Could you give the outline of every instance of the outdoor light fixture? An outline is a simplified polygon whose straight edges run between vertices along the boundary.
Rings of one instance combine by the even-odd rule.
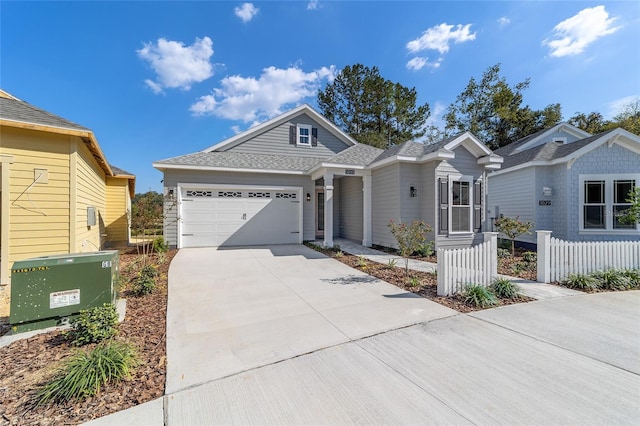
[[[417,189],[413,186],[411,186],[410,189],[410,197],[416,197],[417,195]]]
[[[543,191],[542,191],[544,196],[551,196],[552,192],[552,189],[549,187],[543,187]]]
[[[309,202],[311,201],[311,197],[310,193],[307,193],[306,196],[306,201]]]

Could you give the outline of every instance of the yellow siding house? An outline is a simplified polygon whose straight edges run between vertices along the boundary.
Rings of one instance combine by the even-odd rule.
[[[130,235],[129,219],[135,183],[135,176],[109,164],[91,130],[45,111],[18,99],[0,89],[0,284],[8,284],[10,280],[10,268],[14,261],[38,256],[95,251],[108,247],[128,244]]]

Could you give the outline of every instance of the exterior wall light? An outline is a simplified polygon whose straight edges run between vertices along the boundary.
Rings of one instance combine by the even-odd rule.
[[[306,201],[309,202],[311,201],[311,197],[310,193],[306,193]]]

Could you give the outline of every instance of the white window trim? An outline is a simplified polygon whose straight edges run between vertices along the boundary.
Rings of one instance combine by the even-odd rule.
[[[474,203],[473,205],[474,196],[473,192],[474,188],[473,176],[449,175],[448,182],[449,180],[448,187],[448,235],[454,235],[469,234],[473,233],[473,213]],[[469,204],[468,208],[469,212],[469,224],[468,230],[460,231],[453,231],[452,221],[453,223],[453,191],[452,193],[453,182],[460,182],[460,181],[469,183]],[[454,208],[460,208],[459,206]]]
[[[296,129],[296,145],[299,146],[311,147],[312,145],[312,127],[311,125],[301,124],[297,124]],[[301,138],[301,129],[308,129],[308,135],[309,141],[308,143],[304,143],[300,142]]]
[[[598,234],[621,235],[637,234],[640,233],[640,225],[636,224],[635,228],[623,229],[613,229],[613,211],[614,199],[613,182],[617,180],[634,180],[636,187],[640,186],[640,174],[581,174],[579,177],[579,197],[578,202],[579,234]],[[584,229],[584,185],[585,181],[596,181],[601,180],[605,182],[605,229]]]

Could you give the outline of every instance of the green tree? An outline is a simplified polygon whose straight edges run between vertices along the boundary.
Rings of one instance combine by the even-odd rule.
[[[635,223],[640,223],[640,187],[637,187],[630,191],[626,200],[627,202],[632,203],[630,207],[624,211],[623,215],[620,219],[621,222],[630,224]]]
[[[431,232],[433,228],[421,221],[415,221],[408,225],[405,223],[395,223],[392,219],[388,225],[398,244],[400,255],[405,259],[405,276],[408,277],[409,271],[408,265],[409,257],[423,247],[427,238],[427,233]]]
[[[611,123],[604,119],[601,113],[597,112],[592,112],[588,114],[577,112],[567,122],[583,130],[592,134],[597,134],[607,130],[611,127]]]
[[[541,110],[533,110],[527,106],[522,106],[523,100],[523,91],[529,87],[530,79],[525,80],[512,86],[508,85],[506,78],[500,75],[500,64],[498,63],[485,71],[479,81],[472,77],[464,90],[457,96],[456,101],[449,106],[445,115],[445,132],[450,135],[466,131],[470,131],[493,149],[499,148],[542,129],[550,127],[560,122],[562,117],[560,104],[552,104]]]
[[[635,98],[634,100],[623,106],[621,110],[613,119],[614,127],[620,127],[628,131],[637,135],[640,135],[640,98]]]
[[[318,93],[318,105],[323,115],[359,142],[383,148],[423,136],[425,124],[430,114],[428,103],[417,107],[417,93],[415,88],[409,88],[382,78],[377,67],[368,68],[360,63],[344,68],[325,88]]]
[[[596,134],[619,127],[640,136],[640,98],[636,98],[628,103],[623,105],[620,111],[610,120],[606,120],[601,113],[597,112],[586,113],[577,112],[570,118],[568,122],[573,125],[592,134]]]
[[[511,254],[514,255],[515,249],[515,238],[520,235],[527,234],[531,234],[531,229],[533,226],[533,222],[520,221],[519,217],[513,218],[502,216],[495,220],[495,225],[497,230],[507,236],[511,241]]]
[[[135,195],[132,203],[131,220],[131,227],[134,235],[142,234],[144,235],[146,231],[151,230],[155,231],[162,228],[163,208],[163,195],[154,191],[150,191],[146,193]]]

